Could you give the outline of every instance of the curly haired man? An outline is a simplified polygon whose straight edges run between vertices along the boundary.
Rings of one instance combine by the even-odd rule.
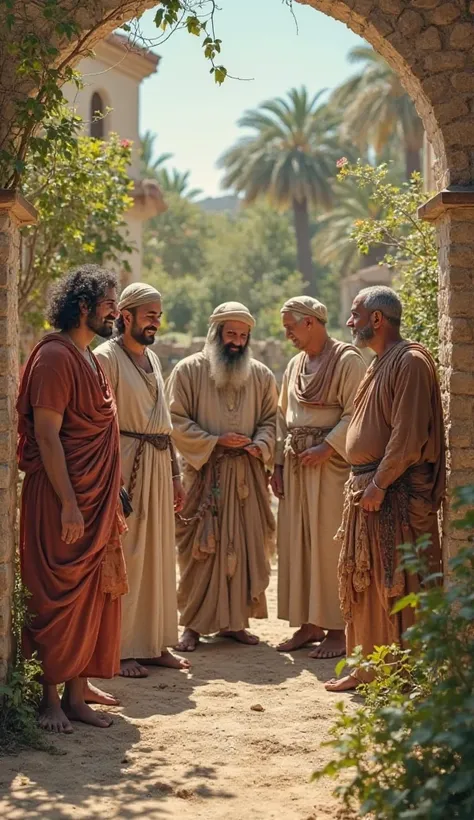
[[[51,300],[48,321],[58,332],[47,335],[33,350],[24,371],[17,406],[19,417],[18,465],[25,475],[22,494],[20,548],[23,580],[31,595],[28,601],[31,618],[23,634],[26,653],[36,652],[42,665],[44,694],[40,710],[40,724],[48,731],[71,733],[73,719],[104,728],[111,724],[111,718],[90,708],[88,701],[108,702],[104,693],[88,688],[87,676],[109,678],[120,670],[120,596],[128,590],[119,533],[125,529],[119,506],[121,480],[119,434],[115,404],[108,381],[89,346],[94,336],[110,337],[117,314],[116,276],[95,265],[84,265],[58,281]],[[61,701],[56,686],[66,683]]]

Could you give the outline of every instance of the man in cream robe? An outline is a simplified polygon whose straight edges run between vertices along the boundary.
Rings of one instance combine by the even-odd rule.
[[[129,530],[123,545],[130,591],[123,599],[121,650],[121,675],[127,677],[147,677],[146,665],[158,665],[182,668],[189,666],[188,662],[173,656],[167,649],[177,642],[177,620],[174,507],[180,507],[184,499],[171,440],[171,421],[164,394],[164,386],[158,358],[149,348],[160,325],[161,295],[156,289],[141,283],[134,283],[123,290],[119,303],[120,316],[117,321],[118,335],[112,340],[100,346],[95,352],[110,382],[116,397],[121,437],[122,474],[125,486],[131,497],[133,511],[127,522]]]
[[[270,560],[275,527],[270,505],[265,465],[271,465],[274,453],[277,399],[276,381],[267,367],[251,358],[248,344],[255,321],[246,307],[240,303],[230,302],[219,306],[210,317],[210,329],[204,350],[181,361],[172,372],[166,387],[173,426],[173,439],[184,460],[184,483],[188,494],[184,509],[178,517],[177,540],[180,575],[178,601],[184,633],[178,648],[185,651],[194,651],[201,635],[216,633],[249,644],[258,643],[258,639],[246,631],[250,617],[267,618],[265,593],[270,577]]]
[[[278,408],[276,463],[272,484],[275,493],[280,500],[278,518],[278,616],[298,628],[292,638],[277,647],[281,651],[289,652],[315,642],[320,643],[309,655],[313,658],[333,658],[345,653],[344,623],[339,604],[337,573],[339,549],[334,540],[342,518],[344,485],[349,475],[345,449],[346,432],[352,414],[354,397],[365,371],[364,360],[353,346],[329,338],[326,329],[327,311],[325,306],[312,297],[303,296],[288,300],[281,310],[286,335],[301,352],[291,360],[284,375]]]

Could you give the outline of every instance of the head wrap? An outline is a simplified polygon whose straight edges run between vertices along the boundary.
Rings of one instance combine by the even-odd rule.
[[[209,324],[221,324],[227,321],[239,321],[245,323],[252,329],[255,325],[255,320],[254,318],[246,306],[239,302],[229,301],[217,306],[209,318]]]
[[[311,316],[316,318],[323,323],[326,324],[328,319],[328,314],[326,306],[313,297],[306,295],[290,298],[284,304],[280,312],[282,313],[289,312],[293,312],[305,316]]]
[[[145,283],[135,282],[126,287],[121,294],[118,305],[120,311],[125,309],[129,310],[147,303],[155,301],[161,301],[161,294],[157,289]]]

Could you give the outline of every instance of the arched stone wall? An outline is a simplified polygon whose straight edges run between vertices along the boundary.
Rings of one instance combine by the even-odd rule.
[[[474,0],[296,0],[341,21],[372,44],[398,72],[402,82],[414,101],[436,154],[436,175],[440,195],[421,209],[421,217],[435,221],[438,229],[440,271],[440,322],[444,401],[448,419],[450,487],[472,481],[474,471],[474,83]],[[9,614],[13,574],[15,495],[15,411],[17,348],[16,280],[18,265],[18,225],[32,217],[21,199],[0,193],[0,680],[4,673],[9,652]],[[61,0],[61,6],[77,21],[80,32],[76,43],[64,45],[61,56],[79,60],[82,54],[123,22],[156,5],[155,0]],[[15,75],[14,57],[6,51],[6,42],[0,38],[0,64],[2,76],[0,99],[0,143],[11,118],[12,99],[26,96],[32,89],[21,85]],[[24,29],[36,25],[51,42],[58,41],[50,24],[40,16],[41,4],[24,0]],[[450,528],[449,513],[445,518],[447,555],[456,548],[456,532]],[[0,31],[8,32],[4,18],[7,10],[2,6],[0,13]],[[21,25],[9,37],[21,36]]]

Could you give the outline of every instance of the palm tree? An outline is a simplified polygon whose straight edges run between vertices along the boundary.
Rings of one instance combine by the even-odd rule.
[[[202,194],[202,190],[197,188],[188,189],[190,173],[189,171],[181,172],[174,168],[170,171],[166,168],[160,168],[157,174],[157,179],[162,190],[169,193],[172,192],[191,201]]]
[[[289,91],[286,99],[280,98],[266,101],[258,109],[245,112],[238,124],[242,127],[252,129],[253,133],[242,138],[220,158],[218,165],[226,171],[221,186],[244,194],[244,202],[249,205],[264,196],[280,210],[292,209],[297,243],[298,267],[310,286],[310,291],[316,295],[317,289],[312,262],[309,208],[329,209],[332,202],[331,178],[335,176],[337,159],[340,155],[335,117],[325,104],[321,103],[322,91],[311,97],[306,87]]]
[[[351,233],[355,224],[359,221],[370,219],[378,220],[384,217],[383,208],[374,200],[368,187],[361,188],[355,181],[350,178],[336,184],[334,194],[335,206],[329,213],[321,216],[318,220],[318,229],[315,239],[317,243],[318,261],[324,265],[330,265],[334,272],[342,276],[346,276],[356,272],[361,266],[361,255],[354,240],[351,240]],[[368,254],[363,257],[363,266],[369,266],[377,264],[384,256],[387,249],[379,246],[370,246]]]
[[[398,76],[382,57],[369,46],[356,46],[349,54],[349,60],[353,63],[361,66],[361,70],[337,89],[331,97],[331,103],[337,111],[343,112],[343,135],[349,138],[365,151],[371,145],[378,156],[393,143],[397,143],[404,154],[406,179],[410,179],[412,172],[421,170],[421,157],[423,142],[423,126],[411,99],[401,84]]]
[[[156,179],[159,170],[173,155],[170,153],[162,153],[155,158],[155,143],[158,136],[152,132],[147,130],[140,141],[141,145],[140,155],[141,165],[141,170],[144,177]]]

